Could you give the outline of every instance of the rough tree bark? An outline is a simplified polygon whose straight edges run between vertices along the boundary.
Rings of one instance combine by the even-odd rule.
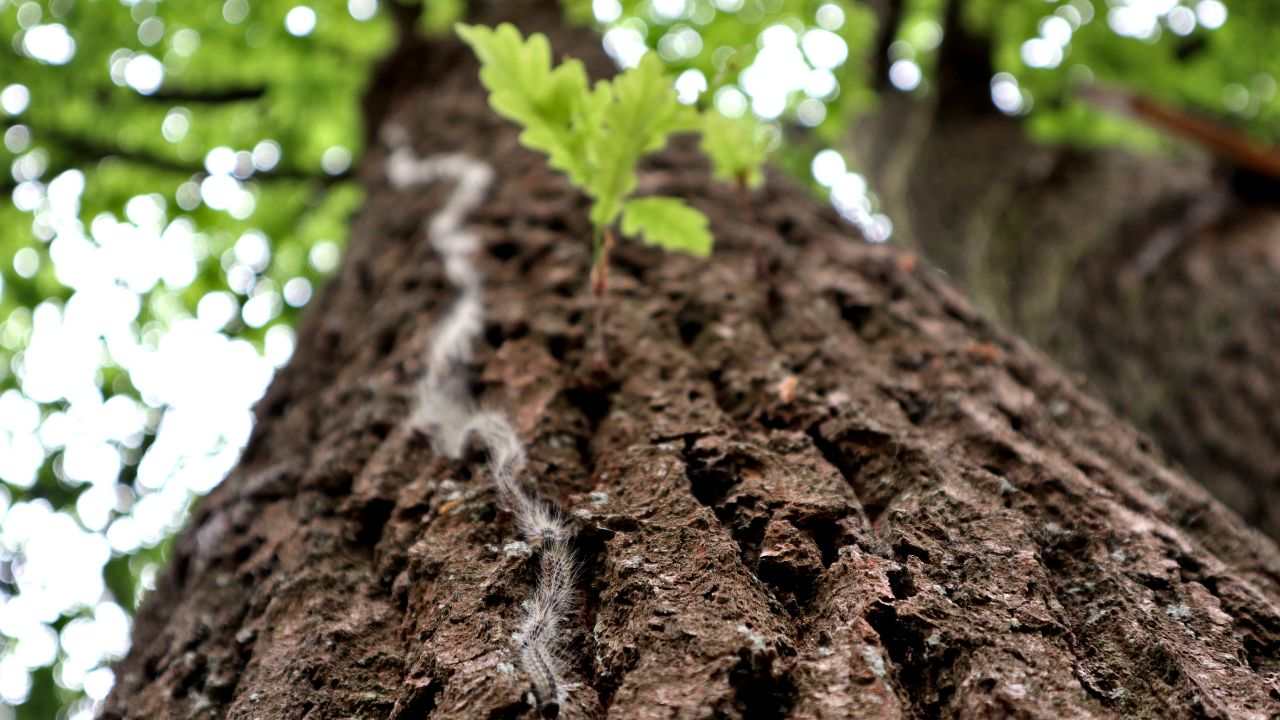
[[[1190,144],[1171,154],[1140,156],[1122,150],[1052,147],[1030,141],[1020,120],[1002,115],[990,103],[991,51],[987,39],[966,33],[955,15],[962,3],[952,3],[933,94],[924,102],[886,89],[880,110],[851,135],[857,155],[898,226],[898,242],[917,249],[965,288],[981,309],[1086,379],[1091,389],[1152,436],[1174,460],[1252,524],[1280,539],[1280,367],[1272,350],[1280,340],[1280,219],[1274,180],[1270,197],[1233,180],[1232,173]],[[896,2],[881,0],[881,15],[889,25]]]
[[[906,254],[861,244],[833,214],[776,176],[745,211],[735,191],[712,184],[698,155],[681,142],[645,169],[642,187],[688,197],[711,216],[719,246],[709,263],[624,244],[617,253],[607,334],[610,370],[595,371],[587,345],[589,233],[585,200],[516,142],[516,132],[487,110],[469,53],[454,41],[404,44],[376,77],[371,122],[393,121],[410,130],[419,154],[463,151],[494,163],[498,182],[470,221],[483,238],[489,320],[475,378],[488,403],[508,410],[529,447],[532,476],[577,523],[581,602],[567,632],[580,716],[623,718],[1061,717],[1264,718],[1280,713],[1280,551],[1162,460],[1149,442],[1080,391],[1046,359],[982,319],[945,281]],[[342,270],[306,316],[295,356],[260,403],[256,429],[240,466],[196,510],[163,577],[137,616],[134,645],[106,707],[106,718],[468,718],[529,716],[526,676],[512,664],[511,640],[537,562],[510,544],[516,533],[479,464],[443,460],[407,421],[431,328],[453,295],[420,227],[450,192],[443,184],[397,193],[385,181],[384,152],[373,150],[360,167],[369,195]],[[606,73],[596,37],[560,27],[556,3],[546,0],[469,2],[478,22],[512,18]]]

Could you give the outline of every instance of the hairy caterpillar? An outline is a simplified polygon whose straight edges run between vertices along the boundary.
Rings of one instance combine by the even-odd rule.
[[[484,328],[483,281],[471,258],[480,241],[463,225],[464,216],[480,204],[493,179],[493,170],[487,163],[461,154],[443,154],[417,159],[404,140],[404,133],[391,130],[385,135],[393,151],[386,164],[391,184],[399,189],[441,181],[453,181],[455,188],[443,208],[426,224],[430,242],[444,264],[446,276],[459,293],[450,309],[434,328],[427,356],[427,372],[417,386],[417,403],[411,422],[427,431],[437,452],[454,459],[461,458],[470,442],[479,444],[488,454],[488,469],[502,501],[512,511],[521,536],[540,553],[537,583],[524,605],[524,615],[514,639],[520,664],[531,680],[538,710],[545,717],[558,717],[569,696],[560,644],[560,626],[572,607],[576,562],[572,551],[570,526],[556,507],[540,497],[520,479],[526,464],[524,447],[505,415],[479,408],[467,383],[467,364],[471,360],[473,344]]]

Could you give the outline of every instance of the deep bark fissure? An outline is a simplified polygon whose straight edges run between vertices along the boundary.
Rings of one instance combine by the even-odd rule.
[[[865,618],[879,637],[893,664],[892,673],[896,690],[901,701],[919,718],[940,718],[956,688],[946,679],[951,667],[955,665],[963,651],[959,645],[951,645],[940,651],[932,651],[925,631],[931,629],[927,626],[919,627],[914,623],[901,621],[893,604],[880,603],[870,607]]]
[[[864,469],[891,440],[888,436],[873,430],[855,430],[841,434],[838,441],[830,439],[822,432],[822,423],[815,423],[808,428],[807,432],[814,445],[830,465],[838,470],[845,481],[854,491],[870,523],[874,525],[892,502],[892,497],[869,501],[865,489],[860,490],[861,476]],[[845,453],[845,443],[864,452]]]

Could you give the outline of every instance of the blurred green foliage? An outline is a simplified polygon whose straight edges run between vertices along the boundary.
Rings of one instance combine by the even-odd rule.
[[[966,25],[991,40],[995,69],[1012,74],[1021,84],[1031,131],[1040,139],[1093,145],[1120,143],[1149,148],[1161,144],[1161,137],[1131,121],[1101,112],[1076,96],[1075,90],[1093,83],[1134,92],[1175,106],[1215,116],[1268,143],[1280,143],[1280,97],[1276,92],[1280,70],[1280,4],[1270,0],[1135,0],[1105,3],[1088,0],[967,0],[963,7]]]
[[[690,71],[697,74],[704,89],[703,102],[716,96],[719,89],[740,87],[749,82],[744,76],[769,45],[761,35],[772,28],[784,28],[800,39],[808,32],[829,33],[840,40],[840,58],[816,63],[813,54],[808,57],[812,69],[833,69],[836,83],[828,88],[813,88],[811,93],[798,89],[789,96],[787,117],[796,118],[795,112],[806,98],[823,103],[821,113],[801,120],[830,142],[837,139],[857,112],[868,110],[873,101],[866,54],[871,48],[876,25],[874,14],[860,3],[843,0],[688,0],[655,3],[651,0],[564,0],[567,16],[573,21],[598,24],[606,33],[620,30],[642,39],[645,46],[656,49],[674,75]],[[776,59],[765,55],[763,59],[773,63]],[[769,112],[765,119],[779,117]]]
[[[155,347],[170,329],[201,313],[202,300],[231,299],[231,313],[216,331],[270,354],[273,329],[291,327],[307,297],[280,301],[291,280],[317,286],[333,268],[333,251],[345,242],[347,219],[362,200],[348,169],[363,149],[359,99],[374,61],[386,52],[396,33],[383,0],[0,0],[0,161],[7,170],[0,184],[0,408],[35,407],[40,430],[75,411],[68,397],[28,397],[32,334],[48,309],[67,309],[79,292],[58,238],[79,233],[88,247],[106,248],[113,223],[139,236],[176,229],[190,241],[193,273],[115,282],[137,298],[128,329],[143,346]],[[1131,121],[1100,112],[1075,98],[1074,89],[1095,81],[1226,118],[1265,142],[1279,142],[1280,2],[1266,0],[905,0],[888,48],[879,47],[876,8],[895,4],[882,0],[562,0],[570,19],[598,27],[614,59],[631,66],[648,47],[665,61],[683,101],[738,115],[754,111],[784,139],[778,164],[807,179],[815,152],[845,136],[857,115],[875,107],[879,51],[887,51],[895,91],[929,95],[937,70],[950,2],[958,2],[965,27],[990,43],[992,102],[1045,140],[1158,147],[1162,138]],[[140,465],[151,453],[166,412],[104,338],[97,338],[94,383],[104,403],[117,395],[146,410],[145,432],[114,444],[121,470],[106,488],[121,495],[105,520],[92,521],[83,498],[97,487],[68,473],[62,444],[36,445],[40,464],[28,476],[14,481],[10,452],[23,440],[0,414],[0,604],[0,676],[0,696],[26,697],[12,709],[0,698],[0,718],[89,717],[79,678],[66,670],[71,629],[104,608],[80,604],[35,628],[63,636],[50,660],[25,667],[14,658],[40,658],[39,634],[21,640],[12,614],[27,547],[9,543],[17,506],[37,504],[72,519],[86,533],[108,535],[157,489],[139,481]],[[106,599],[131,612],[167,553],[167,540],[156,539],[112,551],[101,567]],[[443,31],[465,11],[465,0],[431,0],[422,6],[421,29]],[[827,187],[857,190],[843,202],[870,223],[875,201],[851,168],[852,182],[827,181]],[[269,243],[263,263],[244,269],[257,237]],[[269,297],[265,312],[248,312],[259,296]]]

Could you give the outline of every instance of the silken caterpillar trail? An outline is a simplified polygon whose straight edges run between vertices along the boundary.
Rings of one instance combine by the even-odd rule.
[[[539,496],[520,479],[526,465],[525,450],[512,425],[502,413],[481,409],[471,395],[468,380],[468,365],[484,325],[483,280],[472,259],[480,240],[464,226],[464,217],[480,205],[495,176],[490,164],[456,152],[419,158],[408,148],[403,132],[392,128],[385,134],[392,152],[387,162],[388,179],[399,190],[440,181],[452,182],[455,188],[442,209],[425,224],[431,244],[443,263],[446,276],[458,292],[452,306],[433,330],[425,376],[418,383],[415,411],[410,421],[427,432],[436,451],[452,459],[460,459],[470,443],[477,443],[488,454],[488,468],[502,502],[511,510],[522,537],[540,553],[536,584],[524,605],[524,615],[514,639],[519,662],[532,681],[537,706],[543,717],[557,717],[568,700],[570,685],[565,681],[561,625],[573,606],[576,561],[571,549],[571,527],[556,507]]]

